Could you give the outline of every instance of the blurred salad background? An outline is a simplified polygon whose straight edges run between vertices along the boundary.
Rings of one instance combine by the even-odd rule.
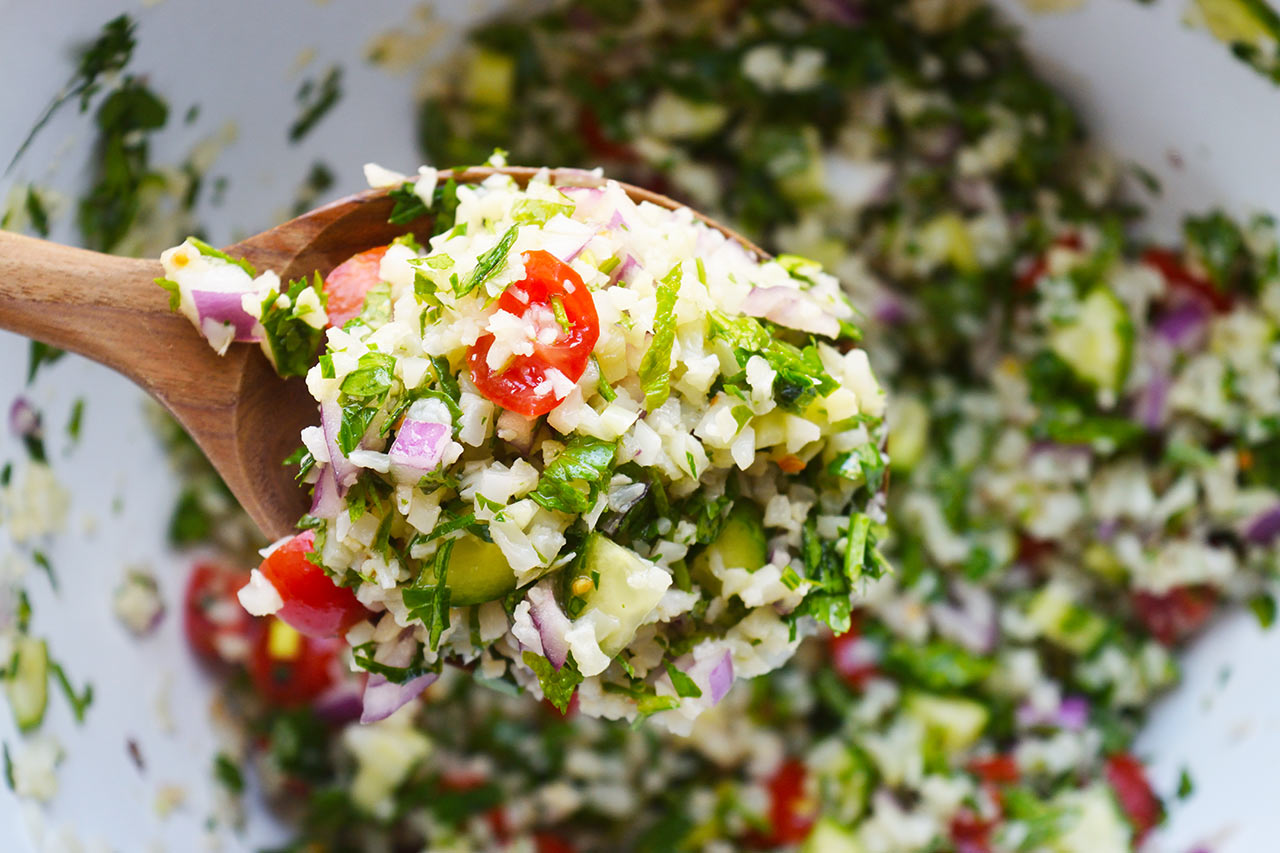
[[[871,309],[869,351],[896,398],[892,444],[895,576],[870,587],[850,634],[810,644],[794,667],[736,692],[687,742],[580,719],[458,679],[442,679],[423,704],[372,729],[345,726],[339,649],[316,647],[240,615],[227,593],[257,560],[255,535],[189,444],[124,381],[87,362],[0,337],[6,424],[0,509],[0,639],[13,715],[0,715],[8,788],[0,792],[5,849],[194,849],[193,838],[228,849],[352,849],[587,849],[1112,850],[1149,838],[1151,850],[1267,850],[1278,820],[1266,797],[1280,751],[1280,709],[1270,675],[1280,464],[1280,264],[1267,211],[1280,207],[1271,143],[1280,129],[1271,62],[1280,25],[1261,1],[1061,4],[1052,16],[998,3],[1027,32],[1023,47],[983,5],[971,2],[573,3],[505,19],[494,5],[310,3],[77,3],[76,8],[5,0],[0,52],[9,68],[0,138],[6,227],[117,253],[152,255],[195,232],[219,246],[353,189],[364,161],[402,169],[481,162],[498,146],[516,163],[589,166],[663,190],[734,223],[767,246],[820,259]]]

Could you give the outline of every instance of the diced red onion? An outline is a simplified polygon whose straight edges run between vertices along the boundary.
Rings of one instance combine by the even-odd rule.
[[[14,399],[9,412],[9,428],[14,435],[23,438],[27,438],[39,435],[41,428],[41,419],[39,413],[27,398],[23,396],[19,396]]]
[[[713,667],[707,678],[710,691],[710,697],[713,705],[718,704],[728,692],[734,680],[734,673],[731,653],[726,650],[720,661]]]
[[[1244,526],[1243,535],[1247,540],[1256,544],[1270,544],[1280,533],[1280,503],[1257,514],[1248,520]]]
[[[1159,430],[1167,423],[1169,414],[1168,396],[1172,383],[1172,377],[1161,367],[1153,367],[1153,374],[1143,387],[1135,401],[1135,418],[1149,430]]]
[[[777,286],[778,287],[753,288],[743,303],[743,313],[755,317],[761,317],[789,328],[834,338],[839,334],[839,321],[802,293],[792,288]]]
[[[235,342],[257,342],[263,340],[263,330],[258,320],[245,311],[242,304],[243,291],[225,291],[191,290],[191,296],[202,328],[206,319],[222,325],[229,324],[235,329]]]
[[[539,634],[545,656],[558,671],[567,660],[569,649],[565,634],[571,627],[571,622],[561,610],[548,582],[544,581],[529,589],[527,596],[530,606],[530,617]]]
[[[336,478],[332,466],[323,463],[320,467],[320,474],[314,488],[312,503],[309,514],[315,518],[333,518],[343,511],[345,504],[339,492]]]
[[[1154,321],[1154,332],[1176,348],[1184,350],[1198,349],[1203,345],[1209,324],[1211,309],[1203,300],[1189,299],[1177,307],[1166,312]]]
[[[352,464],[341,450],[337,442],[342,420],[342,410],[336,401],[321,402],[321,424],[330,457],[330,462],[336,481],[338,497],[344,497],[347,490],[358,478],[358,467]]]
[[[970,178],[958,178],[952,184],[952,190],[956,197],[965,207],[976,210],[998,210],[1000,206],[1000,198],[992,181],[987,178]]]
[[[366,724],[385,719],[420,694],[438,678],[438,673],[428,672],[403,684],[397,684],[376,673],[371,675],[365,685],[362,698],[362,710],[360,722]],[[407,667],[412,660],[417,645],[411,630],[405,629],[393,643],[379,649],[375,656],[377,662],[393,667]]]
[[[363,725],[384,720],[419,695],[438,679],[438,673],[428,672],[403,684],[396,684],[377,674],[370,676],[363,693],[360,721]]]
[[[362,717],[364,688],[359,680],[348,677],[324,692],[314,701],[313,706],[318,716],[334,725],[342,725],[353,721]]]
[[[1079,731],[1087,727],[1089,716],[1089,706],[1087,700],[1079,696],[1068,696],[1061,700],[1057,708],[1050,712],[1039,709],[1028,702],[1024,702],[1015,710],[1015,718],[1018,725],[1023,728],[1029,728],[1041,726],[1050,726],[1069,731]]]
[[[1103,542],[1111,540],[1115,536],[1118,531],[1120,526],[1118,520],[1112,519],[1099,522],[1096,528],[1095,535],[1098,540]]]
[[[452,435],[451,426],[437,422],[405,419],[398,430],[394,441],[388,453],[391,464],[416,470],[426,474],[438,468]]]
[[[719,703],[731,688],[734,678],[734,673],[731,652],[726,649],[721,655],[717,656],[713,654],[696,661],[692,655],[684,655],[675,662],[675,666],[687,675],[701,689],[704,698],[708,699],[713,706]]]
[[[902,297],[887,289],[882,289],[877,295],[871,310],[871,316],[879,323],[886,325],[895,325],[908,319],[908,305]]]

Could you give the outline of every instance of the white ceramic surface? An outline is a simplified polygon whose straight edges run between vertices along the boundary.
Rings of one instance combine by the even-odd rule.
[[[70,357],[43,372],[30,394],[47,416],[54,470],[74,494],[66,531],[46,548],[63,585],[56,595],[42,576],[30,579],[36,627],[77,684],[91,679],[97,695],[84,726],[76,726],[61,695],[52,695],[47,727],[66,747],[58,794],[37,821],[0,786],[0,852],[44,850],[62,828],[114,850],[199,850],[213,803],[209,766],[218,743],[207,718],[212,686],[192,667],[181,638],[177,604],[190,555],[175,555],[164,545],[163,526],[176,491],[160,449],[145,425],[141,396],[122,380],[83,360]],[[371,159],[406,170],[417,164],[412,133],[412,76],[390,76],[359,61],[370,37],[402,21],[418,28],[410,0],[385,0],[378,4],[303,0],[122,2],[118,0],[0,0],[0,160],[5,161],[68,74],[70,49],[120,10],[136,14],[141,24],[134,70],[145,71],[180,116],[192,102],[202,106],[198,122],[164,131],[154,147],[156,162],[177,162],[194,143],[234,119],[239,138],[220,155],[211,174],[231,177],[223,206],[201,213],[217,243],[276,221],[312,162],[324,158],[340,180],[332,195],[358,188],[360,164]],[[1181,212],[1221,204],[1236,212],[1280,208],[1280,170],[1275,168],[1276,139],[1280,139],[1280,91],[1231,58],[1224,47],[1179,23],[1185,1],[1093,0],[1081,10],[1052,17],[1031,17],[1012,0],[1001,2],[1027,29],[1027,44],[1046,74],[1067,89],[1106,146],[1156,172],[1166,188],[1152,221],[1156,232],[1170,234]],[[1150,844],[1151,851],[1184,853],[1206,843],[1217,853],[1259,853],[1280,848],[1280,812],[1271,801],[1280,779],[1280,688],[1271,671],[1280,654],[1280,633],[1263,633],[1246,614],[1225,618],[1187,654],[1184,685],[1162,703],[1139,745],[1160,791],[1171,795],[1183,766],[1194,778],[1197,793],[1185,802],[1170,797],[1171,822]],[[70,109],[51,124],[14,174],[0,178],[0,197],[29,180],[74,192],[88,157],[86,120]],[[170,610],[157,634],[141,642],[132,640],[110,612],[110,593],[129,565],[148,564],[159,577]],[[284,141],[298,85],[338,61],[345,66],[345,97],[312,135],[295,148]],[[22,387],[27,343],[0,333],[0,401],[5,405]],[[282,839],[268,817],[254,810],[243,832],[216,831],[224,850],[248,850]],[[441,0],[436,13],[447,21],[439,47],[455,36],[458,21],[476,18],[495,4]],[[87,399],[83,439],[69,451],[61,429],[76,397]],[[165,818],[155,808],[161,788],[180,785],[186,800]],[[139,773],[125,751],[129,737],[138,741],[147,769]],[[21,458],[12,436],[0,433],[0,458]],[[0,741],[15,742],[11,717],[0,712]],[[166,731],[155,709],[164,700],[176,727]],[[12,548],[0,529],[0,565]],[[296,62],[308,48],[315,56],[300,72]],[[65,215],[55,237],[70,234]]]

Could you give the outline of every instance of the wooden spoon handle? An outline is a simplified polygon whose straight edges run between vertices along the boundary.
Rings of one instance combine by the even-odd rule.
[[[162,272],[159,262],[112,256],[0,231],[0,327],[92,358],[132,378],[151,391],[152,384],[143,380],[150,360],[163,355],[162,344],[179,335],[203,344],[184,318],[168,311],[167,294],[153,282]]]

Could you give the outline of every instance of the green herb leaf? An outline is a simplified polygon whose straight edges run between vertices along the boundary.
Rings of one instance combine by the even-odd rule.
[[[314,289],[321,306],[327,305],[327,299],[319,273],[309,282],[304,278],[291,282],[285,294],[289,304],[285,307],[278,307],[279,294],[272,292],[265,297],[261,306],[261,322],[278,374],[282,376],[305,376],[314,360],[324,334],[323,328],[316,328],[308,323],[299,305],[299,297],[308,289]]]
[[[549,701],[563,714],[567,711],[573,695],[583,678],[571,656],[558,671],[549,660],[531,651],[525,650],[522,656],[523,661],[537,675],[545,697]]]
[[[666,401],[670,393],[670,381],[671,357],[676,331],[675,309],[682,278],[682,266],[678,264],[658,283],[656,295],[657,306],[655,312],[653,337],[641,361],[638,372],[645,398],[645,408],[652,412]]]
[[[484,284],[504,267],[508,255],[518,236],[519,226],[511,226],[495,246],[478,257],[475,267],[467,279],[454,287],[456,297],[465,296]]]
[[[678,696],[682,698],[698,698],[702,697],[702,691],[690,676],[675,667],[669,660],[665,665],[666,671]]]
[[[388,354],[370,350],[360,358],[356,368],[343,379],[340,390],[349,396],[360,398],[380,397],[389,390],[394,379],[393,371],[395,363],[394,357]]]
[[[403,591],[403,600],[411,616],[417,619],[429,630],[429,647],[433,652],[437,648],[441,634],[450,624],[449,611],[451,592],[446,582],[455,539],[446,539],[438,548],[431,569],[431,575],[421,574],[414,586]],[[424,585],[424,580],[434,577],[434,585]]]
[[[572,438],[561,453],[544,470],[539,480],[538,489],[528,496],[542,507],[572,514],[580,514],[589,510],[595,503],[602,484],[608,482],[616,453],[616,443],[578,434]]]
[[[33,380],[41,366],[53,364],[64,355],[65,351],[36,340],[30,342],[28,367],[26,381],[29,386]]]
[[[297,99],[302,106],[302,111],[290,126],[288,132],[289,143],[296,143],[306,136],[337,103],[342,95],[342,68],[336,65],[330,68],[318,84],[313,80],[306,80],[298,90]]]

